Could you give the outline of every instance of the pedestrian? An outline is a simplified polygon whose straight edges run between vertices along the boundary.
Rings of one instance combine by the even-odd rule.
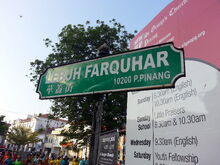
[[[15,160],[14,165],[22,165],[22,162],[21,157],[18,153],[16,161]]]
[[[44,158],[44,165],[49,165],[49,154],[47,153]]]
[[[79,163],[77,159],[73,159],[72,161],[72,165],[79,165]]]
[[[1,165],[6,165],[5,162],[8,158],[8,152],[6,151],[7,152],[3,152],[3,155],[1,159]]]
[[[41,160],[39,160],[37,165],[44,165],[43,160],[39,159]]]
[[[49,165],[56,165],[56,161],[54,157],[52,156],[50,160],[49,161]]]
[[[13,157],[12,158],[14,162],[15,162],[17,158],[17,154],[18,155],[16,151],[13,153]]]
[[[33,164],[35,164],[33,165],[38,164],[40,157],[40,155],[39,154],[35,154],[35,155],[33,159]]]
[[[7,160],[5,162],[6,165],[13,165],[13,161],[12,156],[13,155],[9,154]]]
[[[89,161],[88,163],[88,158],[86,156],[85,161],[85,165],[88,165]]]
[[[55,161],[55,163],[56,165],[60,165],[61,161],[61,159],[62,158],[58,157],[57,158]]]
[[[33,158],[32,154],[28,154],[25,162],[25,165],[31,165],[32,164],[32,160]]]
[[[2,153],[1,151],[0,160],[0,164],[2,162],[4,154],[4,150]]]
[[[60,165],[69,165],[68,158],[66,155],[62,160],[61,159]]]
[[[85,165],[85,161],[84,158],[82,158],[79,163],[79,165]]]
[[[121,160],[119,160],[118,165],[124,165],[123,161]]]

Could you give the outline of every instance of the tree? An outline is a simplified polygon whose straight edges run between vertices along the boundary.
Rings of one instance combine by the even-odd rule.
[[[8,130],[9,126],[6,122],[3,121],[5,116],[2,116],[1,114],[0,119],[0,136],[2,136],[2,141],[0,141],[1,144],[4,140]]]
[[[129,33],[124,29],[126,28],[114,19],[107,24],[103,21],[97,20],[96,25],[91,26],[88,20],[85,25],[80,24],[76,25],[66,25],[58,36],[59,40],[57,43],[53,43],[49,38],[45,39],[45,45],[52,48],[52,51],[45,60],[41,60],[37,59],[31,63],[30,74],[30,80],[36,84],[41,74],[49,67],[58,66],[64,64],[68,64],[96,58],[100,56],[96,49],[106,42],[110,49],[110,54],[120,53],[128,50],[129,41],[134,37],[134,34]],[[88,96],[84,96],[60,98],[52,100],[52,106],[51,108],[55,116],[66,118],[68,119],[71,125],[69,130],[62,133],[69,139],[73,138],[80,140],[82,144],[88,142],[88,136],[91,132],[91,127],[93,114],[98,97],[92,95]],[[110,93],[103,96],[104,106],[103,120],[102,123],[105,127],[107,131],[122,126],[126,119],[126,93]]]
[[[7,136],[7,140],[12,144],[18,145],[20,148],[20,146],[29,144],[34,143],[39,141],[41,140],[37,137],[38,135],[38,133],[36,132],[32,132],[30,128],[28,128],[21,126],[16,126],[9,129]]]

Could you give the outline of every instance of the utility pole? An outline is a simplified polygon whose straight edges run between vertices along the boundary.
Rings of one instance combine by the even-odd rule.
[[[103,107],[104,95],[102,94],[97,94],[93,96],[98,100],[95,106],[93,114],[92,129],[92,134],[90,142],[90,146],[89,161],[89,165],[96,165],[98,160],[98,153],[99,139],[101,131],[101,123],[102,119]],[[104,44],[98,48],[98,51],[99,57],[104,57],[109,55],[109,47],[106,45],[108,44]]]

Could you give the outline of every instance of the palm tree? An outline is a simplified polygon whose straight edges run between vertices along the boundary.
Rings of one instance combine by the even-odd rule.
[[[21,126],[14,126],[16,127],[12,127],[8,132],[7,136],[7,140],[12,144],[14,144],[18,146],[18,150],[20,147],[20,146],[29,145],[27,144],[35,143],[41,140],[37,137],[38,135],[38,133],[36,132],[32,132],[30,128],[28,128]]]

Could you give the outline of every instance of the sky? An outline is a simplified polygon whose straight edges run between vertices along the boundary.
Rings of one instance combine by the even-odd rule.
[[[44,60],[51,51],[51,49],[46,47],[43,40],[48,37],[54,42],[58,41],[58,35],[63,27],[69,24],[85,24],[86,21],[93,23],[98,19],[106,22],[114,18],[123,25],[125,25],[126,30],[130,32],[134,32],[134,30],[140,31],[165,7],[172,1],[170,0],[88,0],[0,0],[0,115],[6,115],[5,120],[9,122],[16,119],[22,118],[26,118],[28,114],[32,115],[42,113],[49,113],[51,104],[49,100],[40,100],[34,85],[27,76],[29,73],[30,63],[36,59]]]

